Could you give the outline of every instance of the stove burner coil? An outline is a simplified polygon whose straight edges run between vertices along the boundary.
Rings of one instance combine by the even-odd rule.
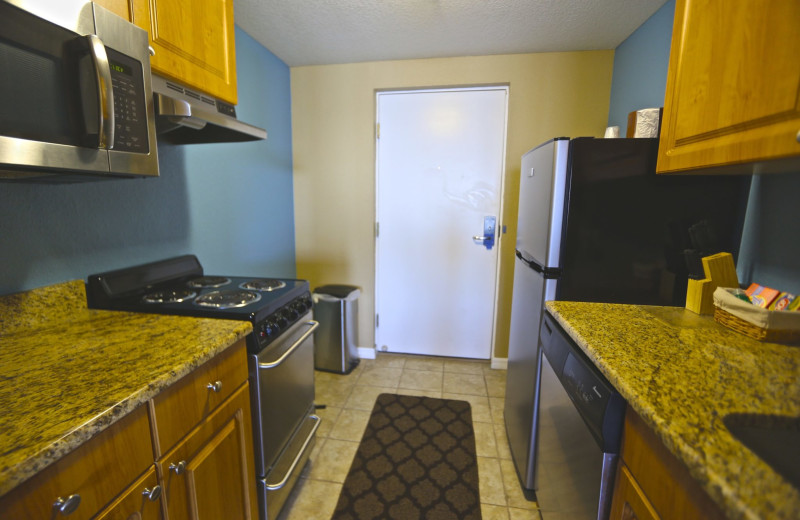
[[[274,279],[256,279],[240,284],[240,288],[247,290],[261,291],[268,292],[280,289],[286,286],[286,283],[280,280]]]
[[[191,280],[186,284],[190,287],[197,288],[213,288],[218,287],[229,284],[232,280],[230,278],[219,276],[203,276]]]
[[[229,290],[222,290],[220,291],[215,291],[204,294],[195,299],[194,303],[200,306],[210,307],[222,309],[241,307],[257,302],[261,299],[261,295],[256,292],[251,291]]]
[[[186,289],[167,289],[146,294],[142,299],[143,302],[148,304],[165,303],[177,303],[192,299],[196,296],[196,292]]]

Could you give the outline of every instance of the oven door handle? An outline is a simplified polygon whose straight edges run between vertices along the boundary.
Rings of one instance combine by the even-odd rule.
[[[272,362],[264,363],[258,363],[258,369],[270,369],[279,366],[310,336],[319,325],[318,321],[310,320],[304,323],[311,327],[278,359]]]
[[[320,417],[316,415],[310,415],[309,417],[316,422],[311,431],[305,440],[303,446],[302,446],[282,480],[274,484],[265,483],[267,491],[275,491],[284,487],[292,474],[294,473],[295,468],[302,457],[320,425],[321,421]]]

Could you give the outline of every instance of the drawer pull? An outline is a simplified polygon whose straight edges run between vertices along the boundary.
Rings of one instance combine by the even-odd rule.
[[[213,383],[208,383],[206,387],[207,388],[212,391],[218,393],[221,391],[222,387],[222,382],[220,381],[216,381]]]
[[[176,464],[175,463],[171,463],[168,468],[169,470],[173,472],[177,475],[180,475],[184,473],[186,467],[186,463],[185,461],[181,461]]]
[[[146,488],[143,490],[142,495],[147,497],[149,501],[154,502],[160,498],[162,490],[160,485],[155,485],[152,489]]]
[[[81,498],[79,494],[74,494],[69,496],[65,499],[59,496],[53,505],[53,508],[60,512],[64,516],[70,515],[72,513],[78,508],[80,504]]]

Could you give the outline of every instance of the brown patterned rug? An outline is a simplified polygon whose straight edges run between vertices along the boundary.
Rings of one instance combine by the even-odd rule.
[[[437,520],[481,520],[475,440],[469,403],[464,401],[388,394],[380,394],[377,399],[364,434],[344,484],[332,520],[366,520],[385,519],[408,520],[422,519]]]

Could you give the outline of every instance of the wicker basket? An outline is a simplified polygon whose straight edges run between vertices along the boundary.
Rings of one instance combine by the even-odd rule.
[[[715,308],[714,315],[715,321],[733,330],[758,340],[786,344],[800,344],[800,312],[794,311],[772,311],[758,307],[738,299],[733,294],[733,289],[719,287],[713,294]]]

